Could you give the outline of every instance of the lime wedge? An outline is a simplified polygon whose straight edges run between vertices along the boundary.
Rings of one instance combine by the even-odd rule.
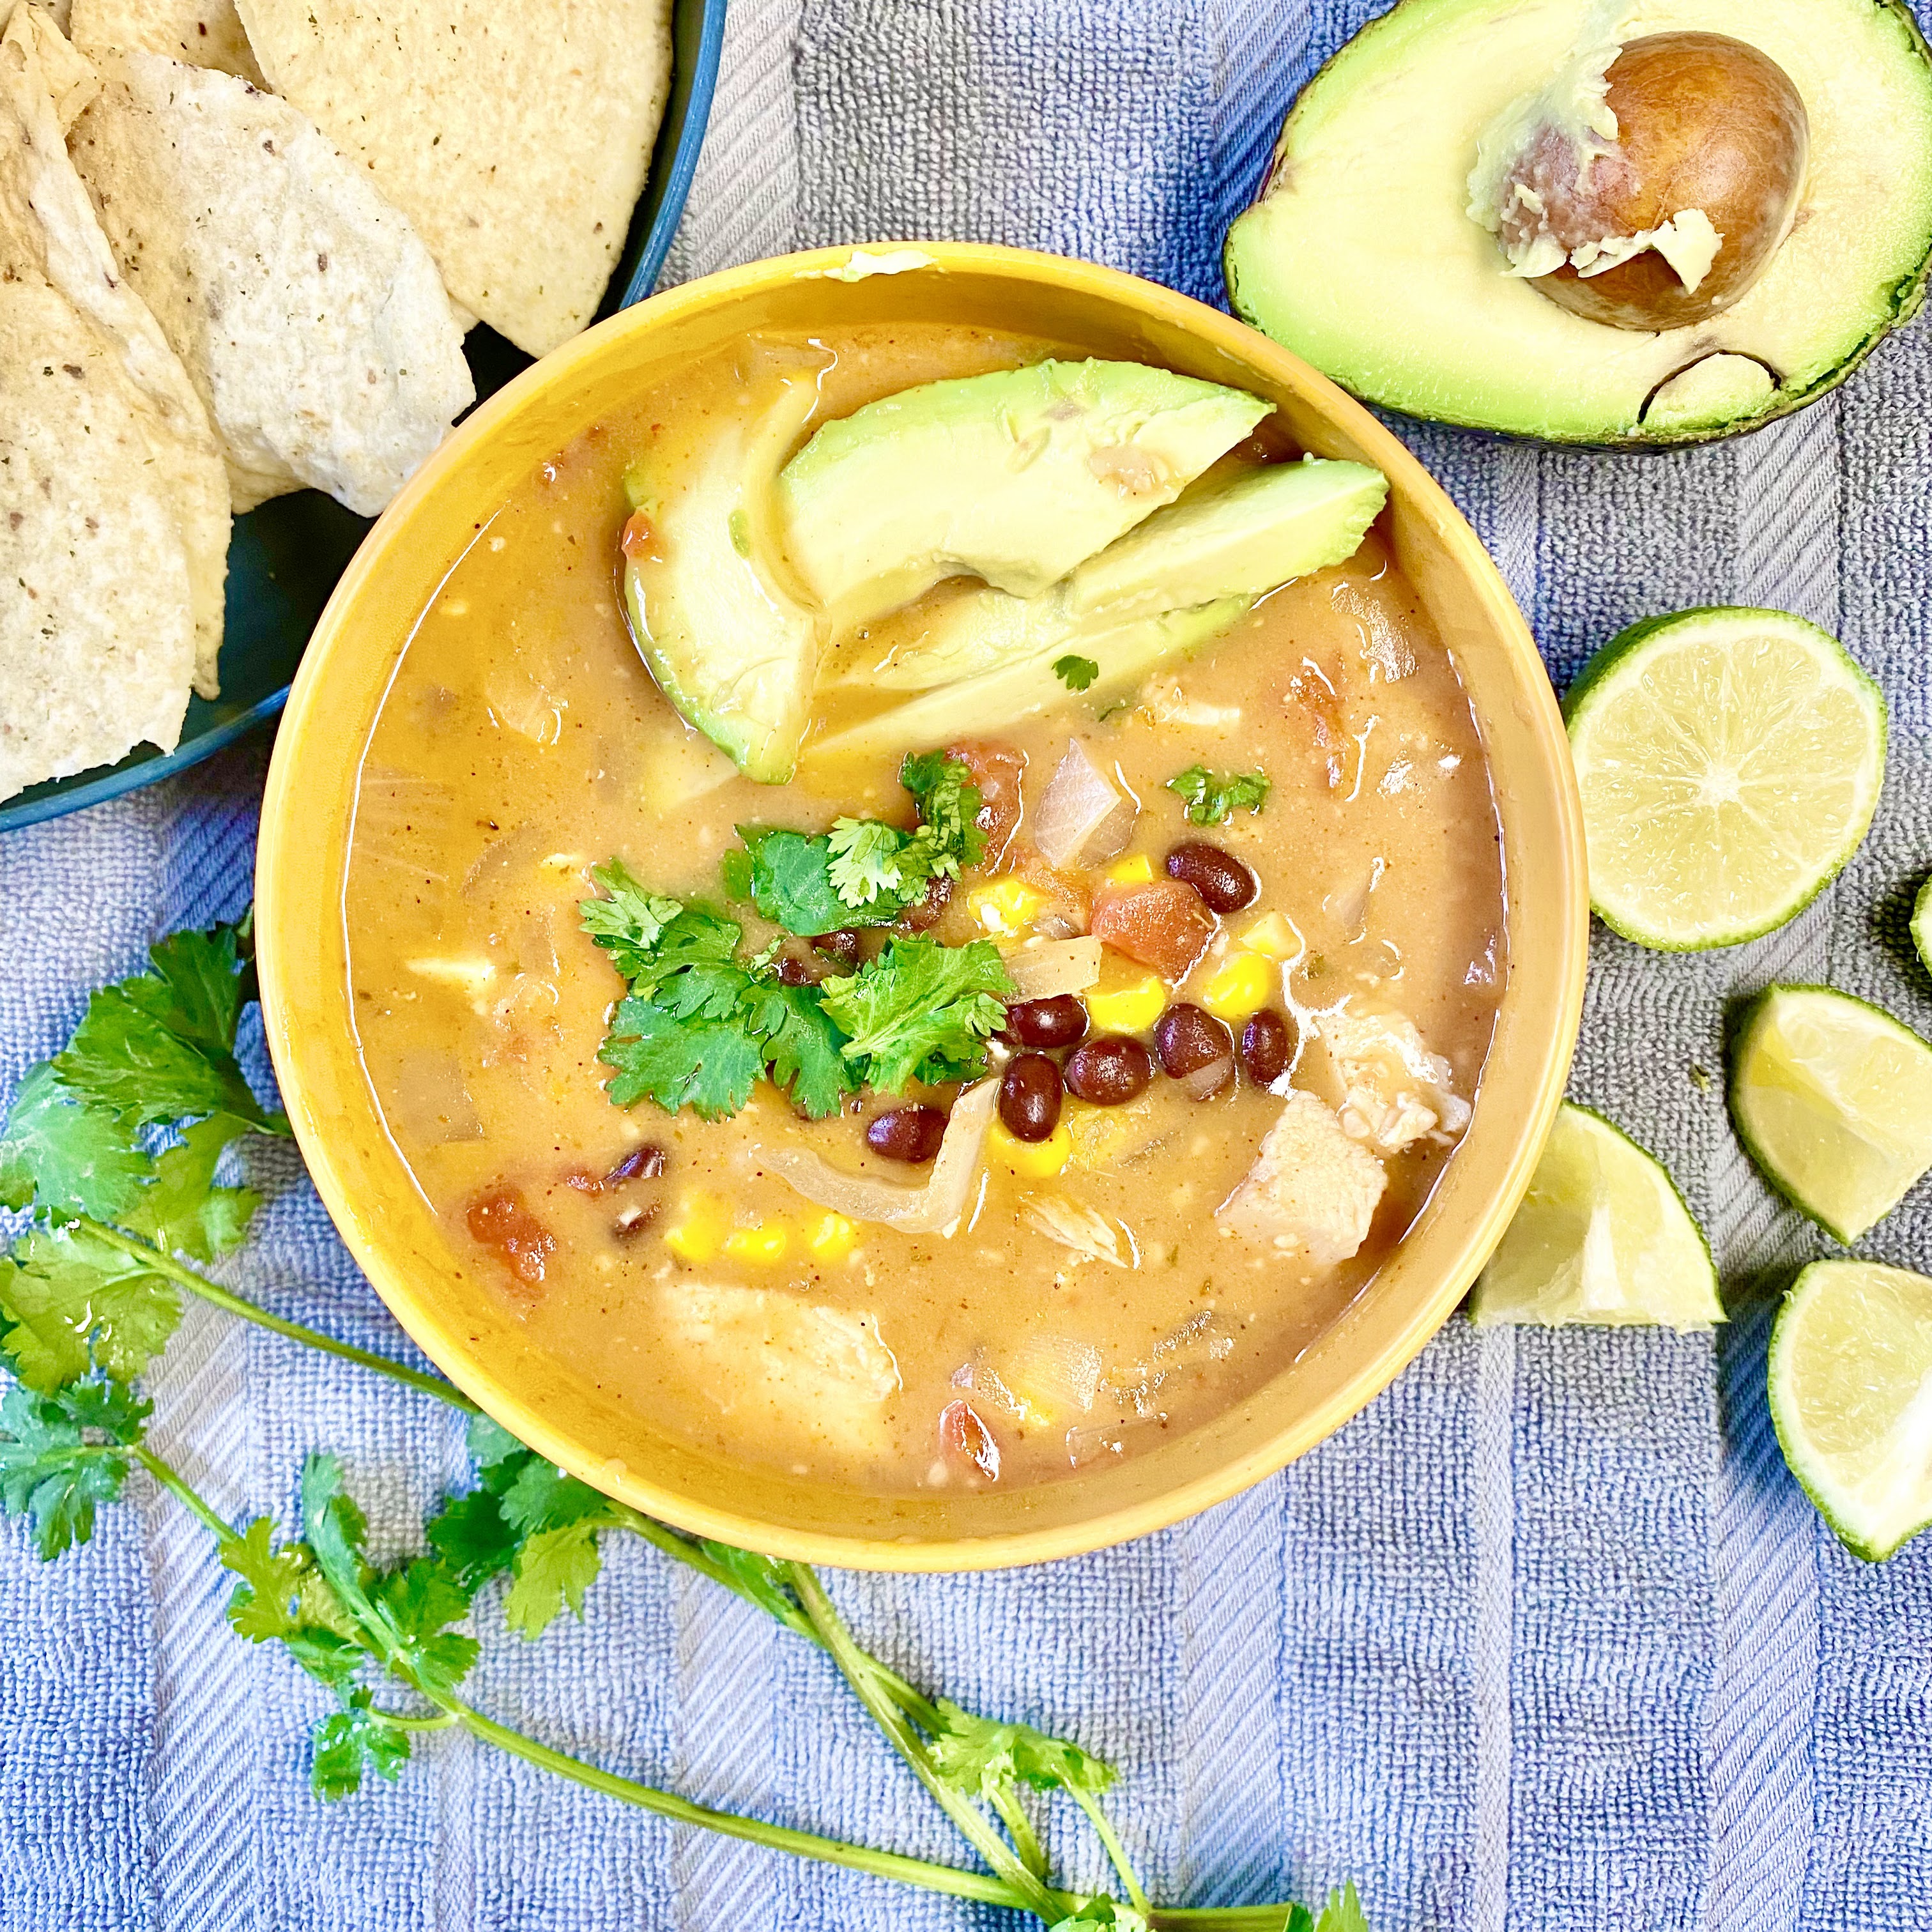
[[[1682,951],[1730,945],[1760,936],[1790,920],[1835,876],[1865,836],[1883,779],[1887,716],[1880,690],[1828,634],[1796,615],[1746,608],[1709,608],[1646,620],[1628,628],[1594,655],[1566,697],[1564,708],[1582,802],[1593,907],[1613,930],[1652,947]]]
[[[1740,1140],[1767,1179],[1797,1208],[1844,1244],[1851,1245],[1893,1208],[1932,1163],[1932,1046],[1878,1007],[1826,987],[1773,985],[1754,1001],[1742,1019],[1732,1051],[1729,1106]]]
[[[1854,1554],[1881,1561],[1932,1522],[1932,1279],[1898,1268],[1850,1259],[1814,1262],[1800,1273],[1776,1319],[1768,1360],[1770,1411],[1789,1466],[1826,1520]]]
[[[1478,1324],[1663,1325],[1681,1330],[1704,1328],[1725,1319],[1710,1249],[1668,1172],[1658,1161],[1599,1114],[1567,1102],[1562,1106],[1526,1196],[1475,1288],[1469,1312]]]
[[[1910,934],[1918,957],[1928,971],[1932,973],[1932,878],[1929,878],[1918,889],[1910,923]]]

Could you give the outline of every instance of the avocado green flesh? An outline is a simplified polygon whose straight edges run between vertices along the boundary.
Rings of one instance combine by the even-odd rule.
[[[673,496],[653,496],[647,471],[626,480],[652,530],[651,554],[630,558],[623,572],[626,611],[639,648],[662,690],[686,721],[724,751],[748,778],[778,784],[790,780],[812,713],[812,698],[829,632],[826,619],[790,590],[770,534],[777,466],[816,405],[815,370],[802,368],[776,374],[760,406],[722,425],[696,470]]]
[[[1602,10],[1589,0],[1403,0],[1350,41],[1303,91],[1287,121],[1264,193],[1231,229],[1224,262],[1234,310],[1366,400],[1427,418],[1556,441],[1614,443],[1696,441],[1768,421],[1835,386],[1888,329],[1916,310],[1932,247],[1932,56],[1899,0],[1671,0],[1631,10],[1622,38],[1690,30],[1727,34],[1758,47],[1783,68],[1806,103],[1812,131],[1809,170],[1793,231],[1737,304],[1697,326],[1654,334],[1618,330],[1566,312],[1508,270],[1497,242],[1466,209],[1478,136],[1516,98],[1546,87]],[[1718,356],[1716,370],[1686,374]]]
[[[778,488],[788,551],[801,578],[840,630],[864,624],[914,599],[946,578],[968,574],[1017,596],[1038,593],[1165,504],[1252,429],[1272,406],[1244,392],[1136,363],[1046,362],[1026,368],[928,383],[883,398],[821,428],[784,469]]]
[[[962,737],[1003,730],[1018,721],[1067,704],[1074,694],[1052,667],[1068,646],[1065,638],[979,674],[947,683],[811,744],[808,758],[926,749]],[[1197,648],[1224,631],[1252,604],[1251,597],[1228,597],[1207,604],[1142,618],[1083,637],[1079,650],[1099,667],[1096,680],[1079,695],[1084,700],[1105,700],[1130,690],[1163,663]]]
[[[869,634],[848,644],[841,682],[885,689],[926,690],[1042,653],[1070,651],[1096,657],[1098,639],[1138,620],[1234,597],[1249,599],[1352,554],[1387,498],[1387,483],[1379,472],[1363,464],[1310,459],[1209,476],[1037,598],[1020,598],[988,588],[952,598],[880,656],[880,640]]]

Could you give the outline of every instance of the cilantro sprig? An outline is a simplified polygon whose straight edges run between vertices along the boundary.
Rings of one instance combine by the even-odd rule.
[[[1071,652],[1053,662],[1052,670],[1068,689],[1076,693],[1084,692],[1096,681],[1100,669],[1097,662]]]
[[[310,1738],[310,1784],[332,1800],[401,1776],[422,1735],[451,1728],[619,1802],[683,1824],[981,1904],[1026,1910],[1058,1932],[1141,1931],[1160,1923],[1102,1807],[1114,1772],[1076,1744],[1010,1719],[981,1717],[924,1692],[858,1644],[810,1569],[684,1534],[592,1490],[509,1436],[439,1377],[304,1328],[221,1287],[196,1268],[242,1240],[256,1204],[251,1191],[216,1178],[227,1150],[249,1132],[286,1132],[286,1123],[256,1101],[236,1060],[236,1033],[253,989],[245,922],[156,947],[154,969],[95,997],[73,1046],[22,1080],[0,1136],[7,1204],[27,1212],[28,1225],[0,1264],[0,1510],[24,1520],[46,1561],[86,1543],[138,1468],[202,1525],[234,1582],[226,1612],[237,1637],[278,1650],[332,1695]],[[506,1625],[532,1641],[564,1612],[586,1616],[609,1533],[634,1533],[829,1653],[888,1738],[986,1864],[968,1870],[710,1808],[562,1753],[485,1714],[467,1694],[495,1605]],[[446,1499],[424,1526],[423,1552],[380,1565],[338,1458],[313,1456],[302,1469],[301,1535],[290,1537],[266,1516],[235,1526],[149,1440],[153,1411],[134,1382],[168,1342],[185,1294],[469,1412],[472,1485]],[[636,985],[699,1014],[734,997],[735,926],[644,891],[627,878],[602,901],[597,934]],[[1086,1812],[1119,1874],[1121,1899],[1058,1888],[1028,1806],[1058,1792]],[[973,1000],[971,950],[898,940],[871,994],[852,997],[855,1024],[934,992],[934,972],[958,980],[954,997]],[[1194,1909],[1184,1916],[1202,1932],[1367,1932],[1352,1887],[1331,1897],[1318,1923],[1300,1906]],[[759,982],[758,998],[802,991]]]
[[[952,948],[921,937],[893,939],[880,956],[850,976],[826,979],[818,988],[824,1012],[846,1038],[842,1053],[863,1070],[866,1084],[896,1094],[914,1079],[929,1084],[976,1078],[987,1065],[986,1043],[1005,1020],[1004,994],[1012,992],[1012,982],[997,947],[984,939]]]
[[[1176,794],[1184,802],[1188,820],[1200,826],[1224,823],[1238,808],[1258,814],[1262,808],[1272,788],[1272,782],[1263,772],[1216,773],[1202,764],[1196,764],[1166,782],[1164,788]]]
[[[955,879],[984,857],[985,836],[975,823],[982,802],[968,766],[943,752],[908,755],[902,764],[899,781],[916,802],[920,823],[910,830],[874,818],[842,817],[823,835],[754,826],[738,827],[742,850],[728,856],[723,870],[726,889],[734,898],[750,902],[763,916],[800,937],[817,937],[836,930],[890,924],[926,898],[934,879]]]

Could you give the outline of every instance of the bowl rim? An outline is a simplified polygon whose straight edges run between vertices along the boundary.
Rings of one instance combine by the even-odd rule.
[[[1426,466],[1362,405],[1293,354],[1226,314],[1155,283],[1096,263],[998,244],[916,240],[840,245],[761,260],[681,285],[610,316],[523,372],[475,410],[408,483],[355,553],[317,623],[296,676],[267,777],[257,856],[258,965],[266,1034],[284,1099],[314,1185],[350,1253],[404,1330],[452,1383],[526,1444],[598,1489],[686,1532],[787,1558],[862,1570],[933,1574],[1010,1567],[1077,1556],[1151,1534],[1238,1495],[1327,1438],[1382,1392],[1444,1326],[1501,1238],[1529,1183],[1564,1095],[1582,1008],[1589,918],[1581,807],[1559,705],[1527,622],[1478,535]],[[1268,368],[1309,398],[1327,422],[1352,436],[1426,514],[1484,620],[1519,671],[1532,730],[1552,768],[1558,811],[1551,830],[1569,882],[1554,994],[1557,1030],[1531,1109],[1483,1211],[1467,1226],[1427,1294],[1416,1298],[1387,1345],[1252,1449],[1160,1492],[1069,1523],[917,1540],[783,1528],[661,1489],[632,1469],[616,1475],[509,1385],[466,1355],[455,1335],[358,1217],[327,1136],[306,1133],[302,1062],[281,1005],[278,910],[303,859],[290,845],[286,807],[308,722],[324,703],[326,668],[364,583],[421,502],[483,442],[617,337],[643,332],[684,311],[724,304],[794,279],[898,272],[878,266],[887,256],[902,268],[988,273],[1089,296],[1198,338],[1238,361]]]

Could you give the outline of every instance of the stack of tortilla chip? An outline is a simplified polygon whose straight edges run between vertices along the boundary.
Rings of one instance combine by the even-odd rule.
[[[534,354],[556,345],[592,318],[622,243],[669,87],[669,0],[547,0],[507,10],[474,0],[0,0],[0,795],[118,759],[143,741],[172,748],[192,688],[215,695],[229,517],[291,489],[318,488],[364,515],[380,511],[474,396],[460,338],[478,316]]]

